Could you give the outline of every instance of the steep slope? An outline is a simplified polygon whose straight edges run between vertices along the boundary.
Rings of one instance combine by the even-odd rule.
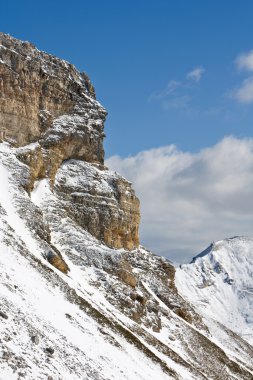
[[[12,204],[14,190],[9,183],[8,173],[1,165],[1,179],[4,183],[4,193],[1,200],[1,275],[1,365],[0,378],[56,379],[60,378],[69,379],[118,379],[123,372],[125,378],[153,379],[158,374],[162,379],[168,378],[156,364],[151,362],[138,350],[130,345],[126,339],[120,334],[115,334],[115,328],[106,318],[80,297],[74,289],[78,287],[70,277],[62,281],[61,275],[53,272],[42,258],[47,244],[38,240],[28,229]],[[77,276],[75,281],[81,281],[81,277]]]
[[[253,239],[244,237],[236,237],[214,243],[206,250],[194,258],[191,264],[182,266],[177,270],[176,279],[176,284],[182,295],[195,305],[201,314],[206,317],[211,317],[235,332],[251,344],[253,344]]]
[[[216,332],[211,318],[202,318],[191,304],[179,294],[175,285],[175,268],[166,260],[139,246],[138,228],[139,220],[139,203],[128,181],[104,167],[102,149],[104,109],[95,99],[95,92],[87,76],[79,73],[72,65],[37,50],[34,46],[0,33],[0,73],[4,90],[0,94],[0,128],[1,132],[0,155],[0,176],[1,180],[0,203],[0,379],[58,379],[78,379],[101,380],[124,379],[201,379],[253,379],[253,347],[234,332],[216,324]],[[49,115],[46,121],[40,117],[43,104],[43,115]],[[58,91],[60,87],[63,92],[63,106]],[[29,100],[30,92],[34,96]]]
[[[179,296],[174,285],[174,268],[164,259],[154,255],[142,248],[132,251],[110,249],[99,242],[67,215],[62,205],[64,201],[51,191],[49,178],[37,182],[31,198],[21,186],[29,168],[16,158],[17,150],[6,144],[0,144],[1,178],[2,182],[1,203],[1,312],[2,338],[1,343],[3,371],[14,369],[14,378],[18,378],[19,371],[26,379],[43,378],[47,375],[59,378],[74,379],[86,376],[90,379],[142,378],[205,379],[251,379],[253,370],[251,360],[253,350],[251,346],[244,344],[239,359],[225,354],[223,348],[213,343],[213,339],[202,321],[186,301]],[[61,258],[69,268],[67,276],[47,261],[49,252]],[[240,344],[239,338],[235,335],[232,341]],[[138,361],[144,363],[142,368]]]

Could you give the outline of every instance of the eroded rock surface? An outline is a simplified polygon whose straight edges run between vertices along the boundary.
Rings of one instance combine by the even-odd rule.
[[[139,206],[139,202],[132,189],[130,183],[116,173],[104,169],[96,165],[74,160],[68,160],[59,169],[56,176],[55,187],[55,191],[59,198],[63,200],[63,207],[69,216],[73,218],[84,228],[99,240],[104,241],[111,247],[119,248],[124,247],[131,250],[138,245]]]
[[[97,238],[101,240],[111,247],[133,249],[139,245],[138,229],[139,225],[139,202],[130,185],[125,179],[108,171],[104,166],[104,153],[103,144],[106,110],[96,101],[94,88],[86,74],[78,72],[72,64],[48,54],[40,51],[30,43],[17,40],[0,32],[0,140],[5,141],[18,148],[16,153],[18,158],[30,168],[30,173],[24,185],[29,194],[33,190],[35,182],[43,178],[49,178],[51,187],[67,203],[66,212],[83,227]],[[70,171],[70,178],[79,178],[79,185],[76,180],[63,182],[67,174],[65,170]],[[107,184],[101,192],[100,183]],[[57,184],[55,184],[55,176],[59,172]]]
[[[30,43],[20,41],[0,32],[0,90],[1,101],[0,105],[1,119],[1,129],[6,130],[6,134],[10,140],[14,142],[18,145],[26,145],[39,139],[43,133],[51,126],[54,119],[61,115],[81,111],[81,108],[85,108],[88,112],[92,109],[93,114],[97,113],[96,120],[100,117],[103,122],[105,115],[105,111],[99,104],[94,101],[94,91],[91,85],[88,85],[88,77],[81,74],[70,64],[51,55],[39,51]],[[78,111],[76,105],[80,103],[80,108]],[[102,159],[101,155],[98,159]]]

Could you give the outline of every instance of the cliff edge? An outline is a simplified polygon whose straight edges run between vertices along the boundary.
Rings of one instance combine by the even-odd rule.
[[[37,180],[49,177],[52,190],[61,198],[65,200],[64,206],[67,214],[73,218],[90,233],[110,247],[132,249],[139,245],[139,202],[129,182],[118,175],[107,170],[104,164],[104,155],[103,142],[106,111],[96,100],[94,87],[86,74],[80,72],[70,63],[38,50],[32,43],[20,41],[8,35],[0,33],[0,139],[19,149],[16,152],[18,158],[29,167],[29,174],[24,185],[29,194],[33,190]],[[70,171],[72,181],[65,181],[63,175],[66,170]]]

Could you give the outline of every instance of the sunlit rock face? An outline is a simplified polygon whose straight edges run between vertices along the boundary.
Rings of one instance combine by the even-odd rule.
[[[68,215],[76,220],[81,226],[89,231],[93,236],[102,241],[106,241],[110,247],[119,248],[124,247],[130,250],[139,244],[138,229],[140,219],[139,210],[139,203],[129,182],[116,173],[105,170],[97,165],[75,160],[69,160],[61,166],[56,175],[55,187],[55,192],[63,201],[63,205]]]
[[[47,137],[47,143],[53,139],[48,136],[48,129],[53,126],[54,138],[59,134],[59,122],[56,126],[53,120],[64,114],[79,115],[84,117],[75,120],[75,125],[69,123],[76,131],[84,133],[86,129],[95,129],[100,133],[99,137],[101,148],[97,154],[96,161],[103,161],[102,133],[106,112],[95,100],[95,92],[86,74],[81,74],[70,64],[51,55],[39,51],[30,43],[17,40],[0,32],[0,75],[1,101],[0,105],[1,117],[1,128],[6,130],[7,137],[19,146],[26,145],[41,138]],[[65,130],[69,129],[67,121],[65,121]],[[79,155],[86,158],[83,151]]]
[[[72,64],[48,54],[40,51],[30,43],[20,41],[0,32],[0,140],[5,141],[18,148],[16,153],[19,159],[30,167],[30,173],[24,185],[29,194],[33,189],[36,180],[49,177],[51,187],[69,203],[65,210],[85,229],[111,247],[133,249],[139,245],[139,203],[129,183],[121,177],[110,172],[104,167],[104,151],[103,147],[104,129],[104,124],[107,112],[96,100],[94,87],[85,73],[80,73]],[[68,181],[68,186],[63,186],[64,180],[63,176],[68,177],[68,172],[61,170],[61,181],[55,187],[55,177],[64,162],[64,169],[71,158],[71,168],[80,180],[81,186],[72,188],[72,184]],[[98,184],[99,180],[103,182],[105,177],[108,184],[108,190],[104,196],[100,192]],[[86,175],[88,171],[96,173],[98,183],[90,176]],[[81,185],[88,183],[84,191]]]

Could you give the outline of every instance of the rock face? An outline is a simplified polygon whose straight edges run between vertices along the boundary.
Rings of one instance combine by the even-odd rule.
[[[86,74],[78,72],[74,66],[65,61],[40,51],[30,43],[17,40],[0,32],[0,140],[9,142],[13,146],[18,147],[17,154],[18,158],[30,168],[30,173],[24,186],[30,194],[37,179],[49,178],[51,186],[67,203],[66,212],[93,235],[111,247],[132,249],[139,245],[138,231],[140,218],[139,213],[139,202],[129,184],[125,179],[108,171],[104,166],[103,132],[106,110],[95,100],[95,90]],[[74,182],[64,183],[64,176],[69,169]],[[77,182],[81,170],[84,174],[81,184]],[[56,184],[55,178],[64,161],[64,169],[60,170]]]
[[[1,101],[0,105],[1,117],[1,129],[6,131],[8,138],[19,146],[26,145],[39,139],[43,133],[53,124],[53,120],[62,115],[79,111],[84,108],[95,116],[94,120],[104,121],[105,115],[104,109],[88,98],[94,99],[94,91],[87,78],[78,72],[71,64],[45,53],[39,51],[30,43],[17,40],[2,33],[0,35],[0,77]],[[104,158],[102,146],[97,155],[96,159],[100,161]],[[84,120],[80,120],[79,130],[84,132]],[[89,121],[91,125],[93,121],[91,117]],[[78,111],[77,106],[81,106]],[[81,111],[81,116],[85,113]],[[82,151],[81,156],[85,156]],[[94,107],[95,103],[98,107]]]
[[[139,206],[139,202],[134,193],[128,181],[121,177],[116,173],[105,170],[100,166],[94,164],[90,164],[82,161],[68,160],[62,164],[57,173],[55,183],[55,191],[59,198],[63,200],[63,204],[68,215],[73,218],[83,227],[99,240],[107,242],[110,247],[119,248],[123,247],[130,250],[138,244]]]

